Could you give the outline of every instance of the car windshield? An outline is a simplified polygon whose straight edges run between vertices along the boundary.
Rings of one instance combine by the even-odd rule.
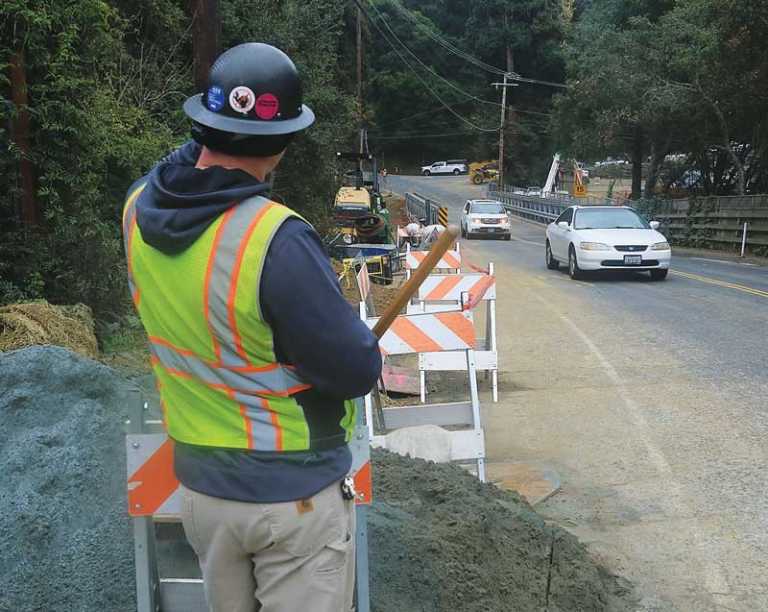
[[[504,214],[505,210],[501,204],[497,202],[480,202],[471,204],[470,212],[476,214]]]
[[[593,209],[578,209],[576,213],[574,224],[574,229],[649,229],[650,227],[647,221],[633,210],[624,208],[597,208]]]

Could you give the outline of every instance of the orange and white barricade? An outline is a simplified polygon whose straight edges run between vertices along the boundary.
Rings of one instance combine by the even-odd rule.
[[[498,402],[498,360],[496,318],[496,286],[493,263],[490,263],[487,274],[481,273],[438,275],[429,275],[420,287],[415,303],[408,305],[407,314],[443,312],[454,310],[472,310],[477,306],[484,302],[486,306],[485,327],[485,336],[479,339],[476,348],[476,367],[478,371],[491,372],[493,402]],[[466,371],[466,363],[462,354],[439,352],[428,352],[419,354],[421,401],[426,402],[426,371]]]
[[[383,409],[384,426],[388,431],[422,425],[464,427],[441,432],[450,442],[449,456],[451,461],[462,462],[476,462],[479,480],[485,481],[485,456],[484,433],[481,425],[479,396],[478,396],[475,352],[476,336],[471,311],[453,311],[451,312],[425,313],[398,316],[378,343],[384,356],[430,353],[446,354],[453,352],[463,358],[468,376],[469,401],[389,407]],[[365,398],[366,414],[372,445],[386,447],[386,436],[375,436],[373,430],[372,399],[370,394]],[[366,318],[366,324],[372,329],[378,318]]]
[[[181,523],[182,498],[173,465],[173,442],[164,432],[160,421],[145,421],[146,403],[138,396],[131,411],[126,440],[126,455],[128,511],[133,523],[136,578],[137,612],[187,612],[207,610],[202,580],[195,578],[164,578],[159,575],[155,535],[155,523]],[[366,427],[363,421],[362,402],[358,401],[358,416],[356,430],[349,444],[352,452],[352,474],[355,482],[357,523],[356,540],[356,582],[358,610],[366,612],[370,611],[368,572],[367,508],[372,503],[372,479],[370,461],[370,447]]]
[[[434,268],[436,270],[440,270],[446,273],[451,273],[458,274],[461,270],[461,253],[459,243],[457,242],[454,249],[446,252],[442,257]],[[429,251],[422,251],[412,250],[409,243],[406,247],[405,262],[406,278],[410,278],[411,272],[419,267],[428,255]]]
[[[360,270],[356,275],[357,286],[361,298],[361,302],[365,304],[366,309],[368,316],[375,316],[375,307],[373,299],[370,276],[368,272],[367,264],[363,259]]]

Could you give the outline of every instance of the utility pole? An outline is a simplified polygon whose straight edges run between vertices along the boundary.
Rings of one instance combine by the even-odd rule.
[[[360,159],[358,163],[358,169],[362,177],[363,167],[362,156],[364,152],[364,124],[363,101],[363,57],[362,28],[363,14],[361,8],[357,7],[356,37],[357,59],[357,111],[359,124],[360,138],[360,147],[359,149]]]
[[[218,7],[218,0],[188,0],[188,5],[192,20],[193,69],[196,91],[204,91],[207,85],[209,71],[219,52],[220,22]]]
[[[31,119],[29,107],[26,64],[23,47],[11,55],[9,65],[11,89],[11,100],[16,112],[11,122],[11,137],[20,151],[19,172],[21,180],[21,220],[26,227],[33,227],[41,224],[41,214],[36,194],[36,178],[35,169],[32,159],[32,140]]]
[[[493,83],[493,87],[502,87],[501,118],[499,132],[499,142],[498,165],[499,172],[498,177],[498,185],[500,189],[504,183],[504,135],[506,119],[506,113],[507,87],[516,87],[517,83],[509,83],[508,80],[514,74],[510,73],[504,73],[503,83]]]

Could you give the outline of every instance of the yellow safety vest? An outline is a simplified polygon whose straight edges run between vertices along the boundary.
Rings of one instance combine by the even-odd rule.
[[[304,409],[291,395],[310,388],[289,365],[276,362],[273,333],[261,313],[259,294],[262,269],[272,237],[286,219],[299,216],[286,207],[259,196],[242,201],[217,218],[189,248],[178,254],[168,255],[145,243],[137,226],[135,204],[145,184],[129,194],[122,217],[130,288],[133,300],[149,338],[152,364],[160,392],[164,419],[169,435],[177,441],[202,446],[270,451],[299,451],[337,446],[350,440],[355,418],[355,402],[347,401],[338,434],[329,439],[312,439]]]

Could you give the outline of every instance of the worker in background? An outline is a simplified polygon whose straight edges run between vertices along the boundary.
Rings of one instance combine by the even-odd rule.
[[[220,55],[210,72],[207,90],[186,100],[183,111],[193,120],[192,140],[164,159],[130,189],[124,212],[124,229],[130,285],[136,307],[147,332],[168,434],[175,442],[175,472],[182,485],[184,530],[199,558],[208,603],[212,612],[288,612],[335,612],[351,610],[354,579],[354,493],[346,479],[352,463],[348,444],[355,424],[354,398],[367,394],[380,375],[381,359],[376,339],[344,299],[317,232],[298,213],[269,199],[268,176],[278,165],[295,135],[314,123],[314,114],[302,101],[302,87],[294,64],[282,51],[265,44],[247,42]]]

